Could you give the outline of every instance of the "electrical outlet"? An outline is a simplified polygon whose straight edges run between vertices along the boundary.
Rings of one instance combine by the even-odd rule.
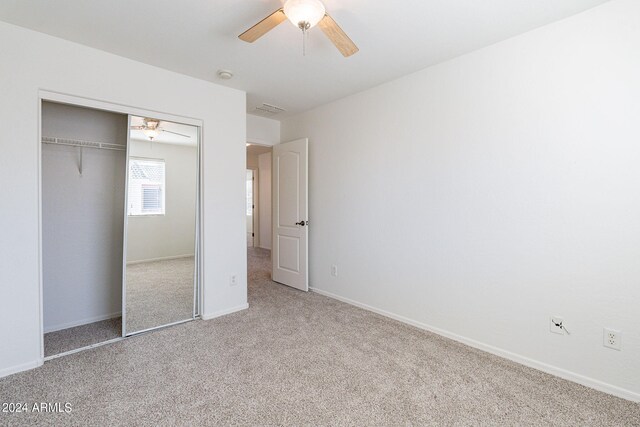
[[[556,316],[552,316],[551,318],[550,316],[550,332],[563,335],[565,334],[565,332],[562,327],[563,323],[563,319],[560,317]]]
[[[338,269],[337,265],[332,265],[331,268],[331,275],[334,277],[338,277]]]
[[[230,286],[236,286],[237,284],[237,276],[235,275],[231,275],[230,280]]]
[[[604,328],[603,346],[614,349],[620,351],[621,349],[621,335],[620,331]]]

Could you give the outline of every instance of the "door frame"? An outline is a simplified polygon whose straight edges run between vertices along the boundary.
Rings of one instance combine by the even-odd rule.
[[[255,168],[251,168],[247,166],[246,171],[252,171],[253,182],[252,185],[252,202],[253,206],[252,213],[252,234],[253,232],[252,240],[253,244],[252,247],[260,247],[256,243],[256,236],[259,243],[259,190],[258,186],[259,176],[259,169]]]
[[[38,290],[40,341],[40,360],[44,361],[124,339],[123,337],[48,357],[44,357],[44,315],[43,272],[42,221],[42,103],[44,101],[94,109],[123,114],[157,118],[198,127],[199,142],[198,153],[196,228],[196,240],[199,250],[196,256],[196,266],[198,278],[195,284],[197,290],[195,298],[198,302],[196,309],[198,314],[193,318],[200,318],[203,309],[205,296],[203,287],[204,279],[204,273],[202,265],[203,253],[202,234],[203,202],[204,188],[202,176],[204,128],[202,119],[175,115],[122,104],[65,93],[43,89],[39,89],[37,99],[38,128],[36,145],[37,167],[37,175],[38,249]],[[126,240],[123,246],[123,253],[126,257]],[[125,290],[123,286],[123,302]],[[123,323],[122,332],[125,328]]]

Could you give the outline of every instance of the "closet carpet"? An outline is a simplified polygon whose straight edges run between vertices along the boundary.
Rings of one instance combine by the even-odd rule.
[[[212,320],[186,323],[47,362],[43,367],[0,379],[0,402],[69,402],[71,413],[0,413],[0,425],[191,425],[363,425],[390,426],[413,425],[476,425],[625,426],[640,425],[640,405],[592,390],[317,294],[301,292],[269,281],[269,252],[252,249],[249,258],[250,272],[249,309]]]
[[[132,264],[127,267],[127,332],[133,332],[188,319],[193,316],[194,293],[194,256],[175,259]],[[45,356],[54,355],[110,340],[122,336],[121,317],[48,333],[44,335]]]
[[[60,354],[68,351],[73,350],[114,339],[122,336],[121,325],[121,318],[110,319],[54,332],[46,333],[44,337],[45,356]]]

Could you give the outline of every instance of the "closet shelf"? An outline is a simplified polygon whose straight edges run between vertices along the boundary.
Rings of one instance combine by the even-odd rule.
[[[106,149],[111,150],[126,151],[126,145],[110,143],[89,141],[69,139],[50,137],[42,137],[42,143],[50,144],[71,146],[83,148],[87,148]]]

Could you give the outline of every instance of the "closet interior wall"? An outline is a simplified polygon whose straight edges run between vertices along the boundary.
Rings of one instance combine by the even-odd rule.
[[[122,302],[123,238],[126,165],[126,151],[78,147],[43,143],[42,148],[42,244],[44,333],[51,332],[121,316]],[[42,102],[42,137],[101,142],[120,145],[126,149],[128,121],[127,115],[49,102]]]

